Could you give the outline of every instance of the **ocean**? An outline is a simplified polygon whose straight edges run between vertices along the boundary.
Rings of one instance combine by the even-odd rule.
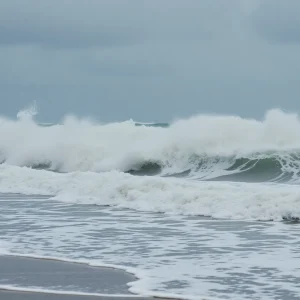
[[[300,121],[297,113],[287,113],[273,108],[260,120],[227,115],[198,115],[168,123],[144,123],[131,120],[117,123],[100,123],[90,119],[67,116],[58,124],[37,123],[31,113],[20,113],[17,119],[0,117],[0,252],[3,256],[28,257],[78,263],[88,266],[112,268],[130,273],[135,277],[125,288],[106,290],[90,285],[82,278],[83,285],[43,280],[35,282],[21,278],[0,276],[0,287],[18,289],[71,293],[126,295],[169,297],[180,299],[292,300],[300,298]]]

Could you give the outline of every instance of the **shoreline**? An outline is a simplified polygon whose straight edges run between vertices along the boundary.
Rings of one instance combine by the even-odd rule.
[[[0,299],[7,300],[64,300],[152,300],[157,299],[164,300],[164,298],[151,298],[136,296],[130,296],[132,295],[124,296],[118,296],[110,295],[112,296],[105,295],[101,296],[68,294],[50,293],[45,292],[41,292],[19,291],[0,288]]]
[[[133,294],[128,290],[130,282],[138,280],[137,276],[124,270],[111,266],[91,266],[86,262],[78,260],[78,262],[61,260],[50,257],[32,257],[24,255],[14,255],[10,253],[2,253],[0,257],[0,299],[11,300],[76,300],[152,300],[157,299],[164,300],[177,299],[179,298],[157,297],[149,297]]]
[[[106,270],[113,270],[118,271],[127,275],[134,277],[134,279],[138,280],[140,278],[135,274],[138,273],[132,270],[134,269],[129,267],[125,267],[109,264],[100,263],[98,264],[91,264],[88,260],[84,259],[72,259],[56,257],[48,256],[24,254],[22,254],[7,252],[3,251],[2,254],[0,251],[0,259],[2,259],[2,257],[9,257],[19,259],[25,259],[36,260],[46,262],[48,261],[58,263],[66,264],[70,264],[87,267],[94,268],[100,268]]]
[[[58,300],[62,299],[63,300],[184,300],[184,298],[158,297],[160,296],[147,297],[136,295],[94,295],[65,294],[60,294],[62,293],[56,292],[50,293],[46,291],[26,291],[21,288],[19,290],[15,290],[7,288],[0,287],[0,299],[11,300]],[[203,298],[203,300],[208,299],[209,298]]]

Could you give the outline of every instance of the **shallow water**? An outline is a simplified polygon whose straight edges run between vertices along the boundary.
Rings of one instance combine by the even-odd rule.
[[[93,265],[114,265],[134,273],[140,278],[128,286],[131,292],[143,295],[152,295],[164,293],[196,296],[198,300],[203,296],[210,296],[219,299],[300,299],[300,233],[298,224],[287,222],[269,222],[230,220],[219,220],[210,218],[150,213],[112,207],[66,203],[59,202],[44,196],[36,196],[8,195],[2,194],[0,198],[0,250],[16,254],[53,257],[77,261],[84,261]],[[66,290],[66,287],[54,285],[52,289]],[[84,286],[75,286],[73,290],[84,291]]]
[[[109,268],[91,267],[86,264],[82,264],[66,262],[50,259],[40,259],[18,256],[0,255],[0,300],[2,290],[8,290],[12,292],[27,292],[31,291],[31,294],[37,294],[44,296],[45,294],[58,295],[59,290],[63,289],[65,293],[59,295],[65,295],[69,291],[68,295],[74,295],[74,291],[80,288],[82,296],[91,295],[95,296],[99,294],[112,295],[116,296],[117,290],[121,295],[133,296],[128,290],[127,283],[136,280],[134,276],[118,269]],[[19,289],[11,286],[18,283]],[[32,287],[41,287],[37,288],[32,289]]]

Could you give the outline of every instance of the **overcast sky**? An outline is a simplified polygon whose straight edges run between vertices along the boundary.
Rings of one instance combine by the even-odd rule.
[[[37,101],[40,111],[39,119],[54,121],[69,113],[81,116],[94,116],[103,121],[124,120],[131,118],[140,121],[166,121],[199,113],[216,113],[237,114],[248,117],[260,117],[270,108],[278,107],[290,111],[300,111],[300,1],[294,0],[119,0],[0,0],[0,84],[1,114],[15,116],[19,110],[33,101]]]

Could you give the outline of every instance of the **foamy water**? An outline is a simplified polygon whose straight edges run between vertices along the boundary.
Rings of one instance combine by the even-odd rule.
[[[133,121],[105,124],[68,117],[60,125],[42,126],[33,121],[33,112],[20,113],[17,120],[1,118],[0,126],[0,193],[22,193],[1,196],[0,229],[0,253],[41,257],[48,257],[100,266],[113,266],[133,273],[139,278],[129,284],[129,290],[135,294],[144,295],[164,295],[195,299],[282,299],[291,300],[299,298],[300,282],[300,236],[297,222],[300,217],[300,151],[300,123],[297,115],[284,113],[278,110],[270,110],[263,120],[247,120],[233,116],[196,116],[186,120],[179,120],[163,128],[150,124],[137,126]],[[50,291],[86,293],[83,287],[70,288],[53,285]],[[0,281],[0,285],[13,288],[16,282],[4,282]],[[36,291],[49,290],[48,286],[33,287]],[[24,290],[32,287],[17,286]]]
[[[191,170],[200,177],[206,176],[215,177],[226,174],[225,169],[231,166],[238,158],[259,159],[276,157],[280,161],[284,161],[282,167],[294,174],[299,170],[300,162],[296,157],[300,146],[300,122],[298,116],[294,114],[286,114],[278,110],[272,110],[266,113],[265,118],[261,121],[231,116],[212,116],[202,115],[171,123],[167,128],[144,126],[136,126],[136,122],[130,121],[107,124],[101,124],[85,119],[80,119],[70,116],[65,118],[60,125],[46,126],[40,126],[32,119],[31,114],[36,114],[35,110],[19,113],[19,119],[15,120],[0,118],[0,159],[12,165],[23,166],[49,166],[50,169],[63,172],[80,171],[95,171],[99,172],[115,170],[126,171],[139,168],[143,165],[149,163],[156,163],[162,167],[162,174],[173,174]]]
[[[299,292],[299,258],[300,236],[298,226],[287,225],[282,223],[233,221],[222,221],[196,217],[172,216],[148,213],[139,213],[129,210],[73,204],[66,204],[46,199],[31,200],[18,196],[9,198],[1,197],[2,214],[6,216],[0,223],[1,231],[6,233],[1,237],[10,253],[65,259],[93,265],[117,267],[136,274],[139,279],[128,286],[131,292],[143,295],[162,295],[166,293],[184,297],[191,295],[195,299],[206,296],[222,299],[273,299],[284,295],[286,291],[297,296]],[[60,287],[54,286],[52,290],[69,292]],[[76,292],[85,292],[79,288]]]
[[[139,177],[115,171],[102,173],[84,172],[78,172],[62,174],[47,171],[16,167],[3,164],[0,168],[0,192],[10,193],[14,192],[30,194],[55,195],[53,199],[71,203],[106,205],[133,209],[138,211],[161,212],[169,214],[198,215],[211,216],[217,218],[264,220],[280,220],[284,217],[300,217],[300,185],[275,184],[265,183],[266,184],[243,183],[194,181],[186,179],[152,177],[144,176]]]

